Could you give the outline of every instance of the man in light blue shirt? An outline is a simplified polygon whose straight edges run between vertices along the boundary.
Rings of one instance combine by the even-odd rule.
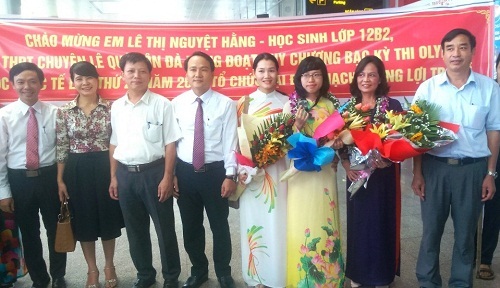
[[[499,87],[492,79],[472,71],[470,67],[475,52],[476,42],[475,37],[466,29],[454,29],[447,33],[441,41],[442,54],[446,67],[446,71],[429,79],[419,86],[413,101],[425,100],[440,106],[440,120],[460,125],[456,141],[448,145],[434,149],[423,155],[414,158],[412,190],[421,198],[421,210],[423,225],[423,233],[417,265],[416,274],[421,287],[442,287],[442,281],[439,268],[440,243],[445,224],[450,213],[453,221],[455,238],[449,287],[473,287],[472,275],[474,258],[474,236],[483,202],[491,199],[496,191],[494,180],[497,176],[496,163],[499,150],[500,132],[500,102]]]

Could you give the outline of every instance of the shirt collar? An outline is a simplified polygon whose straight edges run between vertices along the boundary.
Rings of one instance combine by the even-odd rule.
[[[30,106],[26,104],[19,99],[17,101],[19,106],[19,110],[23,115],[27,114],[30,107]],[[40,101],[37,101],[32,107],[34,108],[36,112],[41,113],[42,107],[42,105]]]
[[[69,109],[73,109],[77,107],[78,105],[78,99],[80,96],[81,95],[77,95],[76,97],[67,104]],[[98,101],[97,105],[100,106],[107,106],[106,103],[106,101],[100,97],[98,94]]]
[[[448,77],[446,71],[438,75],[438,82],[440,85],[447,84],[452,85],[450,82]],[[476,82],[475,80],[474,73],[471,69],[470,72],[468,79],[464,85],[465,86],[470,83],[474,83]]]
[[[148,89],[141,98],[136,104],[133,104],[128,98],[128,94],[125,94],[125,98],[124,105],[128,105],[126,104],[133,105],[137,105],[142,102],[146,105],[148,105],[149,102],[151,97],[151,91]]]
[[[213,95],[213,91],[214,90],[210,89],[205,92],[205,93],[200,96],[199,97],[204,103],[208,103],[212,97],[211,96]],[[192,90],[191,89],[190,98],[190,103],[194,103],[198,97]]]

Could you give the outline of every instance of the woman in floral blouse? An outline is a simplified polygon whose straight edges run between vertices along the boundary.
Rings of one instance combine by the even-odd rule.
[[[73,215],[73,229],[76,239],[80,242],[88,267],[86,288],[99,288],[99,271],[96,264],[95,247],[95,242],[100,236],[102,243],[105,259],[104,271],[105,275],[105,288],[112,288],[117,286],[117,278],[113,262],[115,247],[115,239],[121,235],[121,229],[124,225],[119,203],[109,197],[108,189],[110,181],[109,154],[109,139],[111,134],[110,115],[110,104],[97,94],[99,76],[95,67],[91,63],[83,61],[70,66],[70,75],[78,94],[76,98],[59,109],[56,120],[58,173],[57,178],[59,189],[59,196],[61,201],[68,197]]]

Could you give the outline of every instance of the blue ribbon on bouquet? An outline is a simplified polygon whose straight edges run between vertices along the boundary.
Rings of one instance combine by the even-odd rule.
[[[294,160],[294,166],[297,170],[302,171],[321,171],[321,166],[333,161],[335,155],[335,151],[330,147],[318,147],[315,139],[306,136],[300,133],[296,133],[287,138],[287,140],[292,146],[294,148],[288,151],[288,157]]]

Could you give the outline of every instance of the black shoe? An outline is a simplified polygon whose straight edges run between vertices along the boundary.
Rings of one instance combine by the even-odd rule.
[[[156,281],[155,279],[146,280],[142,279],[136,279],[133,285],[133,288],[148,288],[157,282]]]
[[[235,283],[232,277],[230,275],[228,276],[219,277],[218,280],[219,283],[221,288],[236,288]]]
[[[67,287],[66,282],[64,278],[65,277],[61,277],[59,278],[53,279],[52,282],[52,288],[65,288]]]
[[[201,286],[202,284],[208,280],[208,273],[203,273],[205,274],[199,275],[190,276],[182,287],[187,288],[197,288]]]
[[[178,288],[179,283],[178,280],[165,280],[163,287],[164,288]]]
[[[45,281],[34,281],[31,287],[32,288],[47,288],[48,284],[49,286],[50,279],[49,279]]]

